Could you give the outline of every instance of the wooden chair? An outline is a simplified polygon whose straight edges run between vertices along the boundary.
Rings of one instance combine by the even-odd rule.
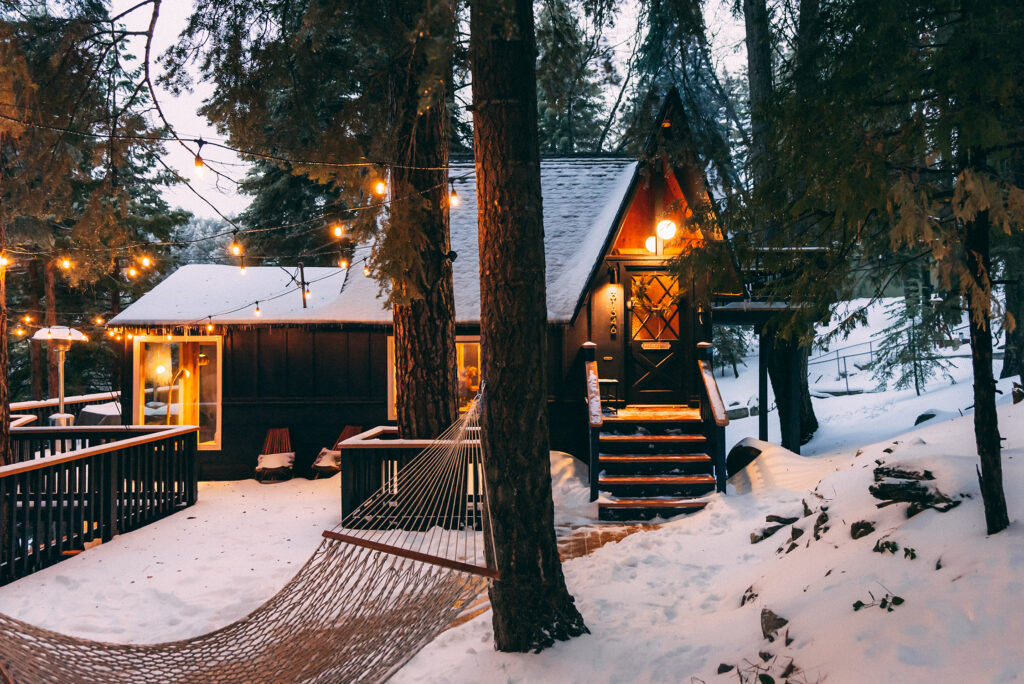
[[[324,452],[336,452],[340,451],[340,444],[344,441],[358,434],[362,431],[362,426],[348,426],[345,427],[330,449],[323,449],[315,459],[312,468],[316,480],[320,475],[330,476],[340,471],[340,463],[334,458],[334,454]]]
[[[268,480],[286,480],[291,478],[293,474],[295,454],[291,446],[289,428],[269,428],[259,456],[255,471],[256,479],[261,482]]]

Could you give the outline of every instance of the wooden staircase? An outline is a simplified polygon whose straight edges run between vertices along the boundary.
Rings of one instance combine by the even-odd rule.
[[[599,520],[635,521],[669,517],[702,509],[709,494],[726,490],[725,427],[728,423],[725,406],[706,358],[698,358],[699,394],[695,401],[700,407],[677,405],[632,405],[613,410],[602,406],[594,343],[588,342],[583,345],[588,422],[591,501],[598,500]],[[703,342],[697,344],[700,357],[705,356],[711,344]]]
[[[647,520],[657,517],[665,518],[702,509],[707,503],[701,498],[715,490],[714,465],[699,409],[680,406],[628,406],[614,414],[604,416],[598,439],[598,469],[597,487],[603,495],[599,503],[599,520]]]

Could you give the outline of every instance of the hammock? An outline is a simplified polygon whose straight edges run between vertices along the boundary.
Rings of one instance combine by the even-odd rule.
[[[43,682],[103,683],[170,682],[209,683],[374,682],[388,679],[448,625],[498,575],[485,565],[484,500],[478,421],[479,397],[466,414],[332,531],[325,531],[319,548],[280,592],[247,616],[221,629],[193,638],[151,645],[127,645],[91,641],[49,631],[0,614],[0,680],[20,684]]]

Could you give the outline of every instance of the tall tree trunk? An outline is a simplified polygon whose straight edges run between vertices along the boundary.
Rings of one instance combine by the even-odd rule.
[[[46,260],[44,266],[45,327],[49,327],[57,324],[56,309],[55,280],[55,266],[52,260]],[[58,352],[48,343],[46,352],[48,372],[48,393],[52,399],[59,394],[59,367]]]
[[[470,55],[472,66],[474,134],[479,235],[483,377],[486,385],[482,427],[482,440],[495,565],[502,575],[490,588],[496,649],[504,651],[534,651],[588,631],[565,584],[554,533],[550,470],[546,365],[547,327],[544,250],[536,92],[534,19],[532,0],[476,0],[471,3]]]
[[[783,446],[795,451],[808,442],[819,427],[810,399],[807,366],[809,354],[809,347],[800,345],[796,340],[776,339],[768,365],[768,371],[775,397],[778,410]],[[794,411],[799,411],[800,421],[798,435],[790,436],[787,427]],[[794,376],[799,384],[796,404],[792,400],[792,383]]]
[[[995,382],[992,363],[992,338],[990,314],[991,300],[990,226],[988,212],[984,210],[965,226],[964,246],[968,272],[973,280],[970,292],[970,335],[974,384],[974,421],[976,445],[980,461],[979,480],[984,506],[988,534],[994,534],[1006,528],[1009,522],[1002,480],[1001,449],[995,398]]]
[[[765,0],[743,0],[743,6],[745,23],[748,72],[748,82],[751,123],[751,141],[750,156],[751,178],[755,188],[761,186],[767,179],[770,173],[767,146],[768,123],[765,114],[765,109],[771,99],[773,74],[769,19]],[[755,228],[763,240],[767,241],[767,225],[763,217],[756,217]]]
[[[46,361],[41,342],[34,340],[29,341],[31,385],[31,395],[34,400],[39,400],[45,398],[46,370]],[[29,292],[27,313],[34,325],[38,325],[42,319],[40,303],[43,286],[39,259],[32,259],[28,265],[28,288]],[[31,336],[32,331],[30,326],[27,330]]]
[[[392,221],[423,236],[415,242],[419,269],[411,288],[419,292],[405,292],[408,301],[393,306],[397,425],[401,438],[433,438],[445,430],[458,417],[458,384],[455,347],[455,316],[450,247],[448,189],[449,134],[446,101],[447,88],[429,79],[432,73],[450,74],[449,59],[429,54],[431,41],[451,42],[454,29],[454,9],[446,3],[425,3],[408,0],[394,0],[391,5],[393,19],[407,35],[419,35],[408,42],[399,38],[396,44],[405,49],[398,50],[389,79],[389,100],[399,165],[391,168],[391,195],[407,199],[392,206]],[[437,69],[427,62],[431,59],[443,59],[444,65]]]
[[[113,362],[110,371],[110,387],[124,390],[122,373],[125,349],[131,346],[127,341],[123,346],[120,342],[115,342]],[[121,287],[119,262],[115,257],[110,284],[110,311],[109,318],[113,318],[121,312]]]

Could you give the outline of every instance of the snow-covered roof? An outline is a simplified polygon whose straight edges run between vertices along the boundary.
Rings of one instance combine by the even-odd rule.
[[[391,323],[391,312],[385,309],[377,281],[364,275],[357,263],[349,272],[339,268],[307,267],[304,272],[313,294],[304,310],[298,287],[298,269],[293,267],[248,267],[243,275],[237,266],[204,264],[183,266],[110,321],[111,325],[135,326],[201,324],[210,319],[219,324]],[[553,158],[542,160],[541,171],[545,241],[548,318],[552,321],[568,321],[572,316],[631,184],[638,163],[624,158]],[[477,322],[480,316],[476,191],[472,165],[453,164],[450,174],[462,203],[451,210],[451,245],[458,255],[453,265],[457,322]],[[256,317],[254,303],[259,300],[261,315]]]

